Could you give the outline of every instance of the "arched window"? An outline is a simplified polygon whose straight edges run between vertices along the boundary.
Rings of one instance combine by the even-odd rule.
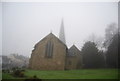
[[[46,44],[45,57],[52,58],[53,54],[53,46],[54,46],[52,42],[50,41],[49,40],[47,44]]]

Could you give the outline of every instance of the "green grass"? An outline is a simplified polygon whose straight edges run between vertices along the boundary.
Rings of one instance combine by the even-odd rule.
[[[7,73],[2,73],[2,78],[5,79],[13,79],[16,78],[11,75]]]
[[[46,71],[32,70],[27,69],[25,72],[25,75],[28,77],[33,77],[35,74],[38,78],[43,79],[117,79],[118,77],[118,70],[116,69],[88,69],[74,70],[60,71]],[[15,78],[8,74],[3,74],[3,77],[4,79],[9,78],[7,79],[11,78]]]
[[[31,70],[27,70],[25,73],[26,77],[27,76],[33,77],[31,76],[38,75],[36,76],[42,79],[117,79],[118,77],[118,70],[116,69],[82,69],[80,70],[74,70],[60,71],[45,71]]]

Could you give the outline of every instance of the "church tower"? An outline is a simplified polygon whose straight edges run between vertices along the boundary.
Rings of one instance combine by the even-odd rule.
[[[65,36],[64,27],[64,23],[62,18],[61,25],[61,26],[59,34],[59,38],[65,45],[66,43]]]

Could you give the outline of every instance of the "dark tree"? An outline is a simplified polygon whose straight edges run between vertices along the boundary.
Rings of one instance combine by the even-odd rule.
[[[120,43],[119,44],[120,39],[120,35],[119,34],[115,34],[113,38],[112,37],[112,41],[108,48],[106,55],[106,60],[108,68],[117,68],[118,66],[118,46]]]
[[[105,68],[106,66],[105,58],[105,54],[102,50],[100,51],[99,52],[99,57],[100,61],[99,62],[100,68]]]
[[[97,46],[96,48],[96,44],[93,42],[88,41],[88,42],[85,43],[82,49],[83,58],[84,68],[102,68],[104,64],[103,65],[104,59],[104,58],[102,54],[102,52],[99,52]]]

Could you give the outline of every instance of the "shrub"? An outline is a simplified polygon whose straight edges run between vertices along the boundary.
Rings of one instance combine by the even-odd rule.
[[[14,70],[13,75],[13,76],[18,77],[25,77],[24,72],[23,71],[18,69],[19,70]]]

